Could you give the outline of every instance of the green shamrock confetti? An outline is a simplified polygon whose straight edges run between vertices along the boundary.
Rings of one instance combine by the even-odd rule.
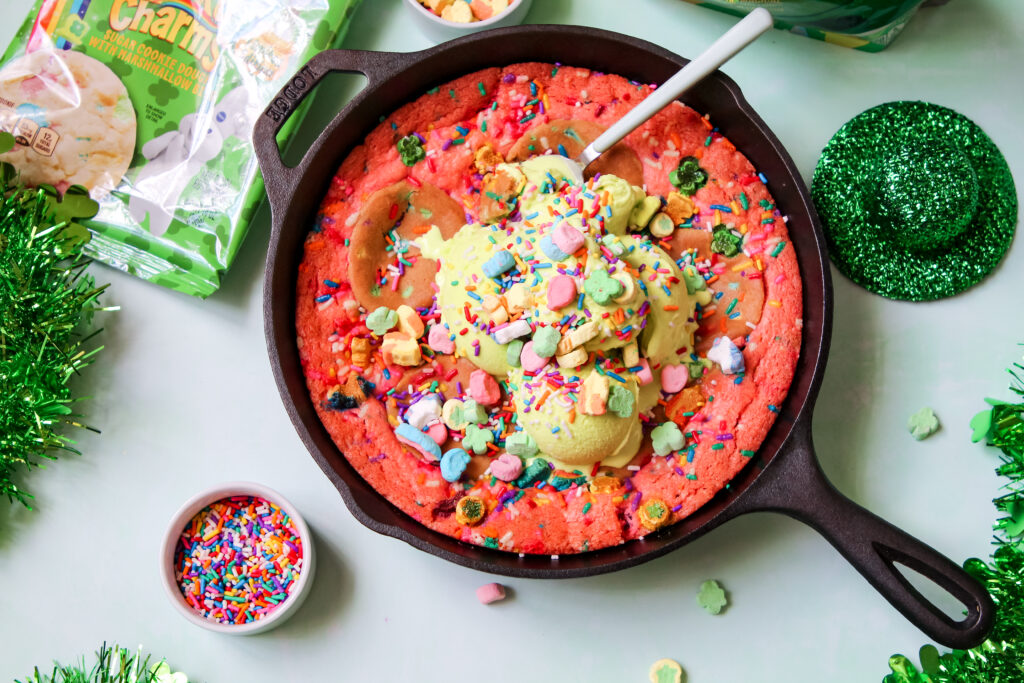
[[[624,288],[621,282],[610,276],[606,270],[602,269],[597,269],[587,276],[584,282],[584,291],[588,295],[596,302],[601,305],[606,305],[616,297],[621,295]]]
[[[684,438],[682,433],[678,426],[675,422],[669,421],[661,424],[651,432],[651,438],[653,447],[656,454],[660,456],[664,456],[683,447],[684,443]]]
[[[718,616],[727,605],[728,601],[725,592],[716,580],[707,580],[702,583],[699,591],[697,595],[697,603],[710,614]]]
[[[990,433],[992,426],[992,410],[990,409],[977,413],[971,420],[970,425],[972,431],[971,442],[977,443],[986,438]]]
[[[13,135],[5,131],[0,131],[0,154],[5,153],[13,149],[15,144],[15,139]]]
[[[409,135],[400,139],[397,144],[397,149],[404,165],[411,167],[426,157],[426,152],[420,139],[415,135]]]
[[[712,233],[711,250],[728,258],[735,256],[741,252],[742,236],[737,235],[730,229],[726,226],[721,224],[714,227]]]
[[[520,431],[510,434],[505,440],[505,451],[523,458],[530,458],[537,454],[538,450],[538,446],[534,438],[524,431]]]
[[[487,445],[494,442],[494,434],[488,429],[480,427],[474,424],[469,424],[466,428],[465,436],[462,441],[463,447],[470,449],[477,455],[484,455],[488,450]]]
[[[689,156],[682,159],[678,167],[670,173],[670,182],[678,189],[681,194],[692,196],[701,188],[705,186],[708,180],[708,174],[699,164],[697,157]]]
[[[632,392],[621,385],[613,382],[610,387],[609,396],[607,403],[607,409],[622,418],[628,418],[632,416],[635,402],[635,398]]]
[[[382,305],[376,309],[367,316],[366,321],[366,325],[374,335],[381,337],[389,331],[397,326],[398,322],[398,317],[396,312]]]
[[[908,429],[913,437],[917,440],[922,440],[936,432],[939,428],[939,422],[933,410],[929,407],[924,407],[909,418],[907,425]]]

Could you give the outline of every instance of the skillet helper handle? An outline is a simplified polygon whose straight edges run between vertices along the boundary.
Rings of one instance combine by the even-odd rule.
[[[278,133],[303,101],[323,78],[332,72],[360,73],[368,79],[367,88],[385,77],[390,68],[389,59],[396,55],[389,53],[353,50],[325,50],[315,55],[297,71],[270,102],[256,122],[253,131],[253,142],[267,193],[273,210],[283,206],[296,191],[302,168],[306,162],[306,157],[295,167],[288,167],[283,161],[277,139]]]
[[[822,535],[898,610],[931,639],[950,648],[969,649],[984,641],[993,624],[996,609],[988,592],[961,567],[937,551],[853,502],[838,491],[825,477],[814,454],[809,419],[793,431],[794,442],[780,456],[784,462],[776,462],[761,475],[770,477],[768,481],[748,492],[755,494],[744,511],[766,510],[784,513],[810,525]],[[966,617],[956,622],[921,594],[895,566],[897,562],[923,575],[950,594],[966,607]]]

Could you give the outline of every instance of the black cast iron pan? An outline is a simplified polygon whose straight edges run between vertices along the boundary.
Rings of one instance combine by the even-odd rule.
[[[271,204],[273,225],[264,290],[265,331],[273,372],[290,418],[314,459],[339,490],[351,511],[364,525],[447,560],[482,571],[519,577],[558,578],[587,576],[631,567],[674,550],[734,517],[753,511],[782,512],[812,526],[840,551],[901,613],[937,642],[962,649],[981,643],[991,626],[995,609],[986,591],[955,563],[844,497],[825,479],[814,454],[811,436],[811,412],[822,378],[831,335],[832,289],[824,238],[805,188],[789,155],[730,79],[717,71],[685,95],[686,103],[709,115],[718,127],[768,178],[771,191],[785,216],[803,279],[803,346],[791,388],[775,424],[752,462],[715,498],[690,517],[644,539],[592,552],[558,557],[521,555],[470,545],[428,529],[400,511],[367,484],[340,453],[317,416],[307,390],[295,342],[295,289],[303,242],[313,223],[321,200],[340,162],[386,115],[433,87],[482,68],[529,61],[557,62],[617,74],[645,83],[662,83],[689,61],[648,42],[610,32],[574,26],[528,26],[480,33],[415,53],[386,53],[340,50],[322,52],[309,61],[280,92],[255,124],[254,142]],[[369,84],[337,115],[294,168],[283,165],[275,134],[316,83],[332,71],[363,73]],[[965,605],[966,618],[955,622],[920,594],[895,567],[896,562],[925,575]]]

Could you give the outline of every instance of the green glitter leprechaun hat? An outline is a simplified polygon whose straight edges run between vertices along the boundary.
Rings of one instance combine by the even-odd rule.
[[[844,275],[871,291],[889,298],[916,301],[933,300],[957,294],[980,281],[999,263],[1011,243],[1017,222],[1017,194],[1007,163],[991,139],[971,120],[948,108],[924,102],[890,102],[869,109],[846,123],[827,144],[816,167],[811,195],[823,222],[833,262]]]

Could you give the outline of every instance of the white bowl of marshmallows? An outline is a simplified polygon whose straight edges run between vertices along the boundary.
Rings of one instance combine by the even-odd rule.
[[[522,23],[533,0],[405,0],[406,5],[414,17],[414,21],[423,33],[436,42],[441,42],[488,29],[512,26]]]

